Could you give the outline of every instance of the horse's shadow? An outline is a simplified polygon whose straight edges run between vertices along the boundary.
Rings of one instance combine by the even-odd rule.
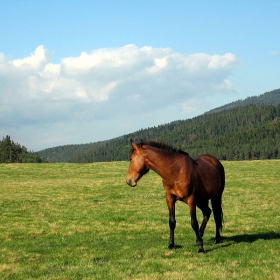
[[[213,242],[214,244],[215,242],[215,238],[213,238],[209,239],[204,242],[205,247],[209,245],[214,247],[210,249],[206,249],[205,252],[209,252],[220,249],[221,248],[228,247],[234,244],[245,242],[246,243],[252,243],[258,240],[269,240],[280,239],[280,233],[274,232],[263,232],[265,233],[245,234],[236,235],[228,236],[223,236],[221,241],[222,242],[213,246]],[[172,249],[179,250],[181,249],[185,246],[179,245],[175,245]],[[198,246],[195,244],[193,244],[193,246]]]
[[[227,242],[242,243],[240,242],[252,243],[258,240],[269,240],[280,239],[280,233],[274,232],[265,232],[263,233],[248,234],[244,234],[229,236],[223,236],[223,242]]]
[[[222,242],[212,249],[206,250],[206,252],[212,251],[218,249],[219,247],[218,245],[221,247],[226,247],[230,246],[234,244],[245,242],[246,243],[252,243],[258,240],[269,240],[280,239],[280,233],[274,232],[263,232],[265,233],[246,234],[235,235],[229,236],[223,236],[222,238]],[[210,239],[213,240],[214,242],[214,239]]]

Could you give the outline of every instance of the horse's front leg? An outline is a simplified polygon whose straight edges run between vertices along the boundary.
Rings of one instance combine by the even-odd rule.
[[[199,253],[203,253],[205,252],[203,246],[203,240],[199,230],[199,226],[196,215],[196,205],[195,205],[193,196],[192,196],[190,197],[189,197],[187,202],[190,210],[191,221],[191,225],[196,235],[196,242],[198,246],[198,251]]]
[[[176,197],[167,193],[166,194],[166,201],[169,211],[169,226],[170,230],[169,247],[168,245],[169,249],[175,248],[174,247],[174,232],[176,227],[175,210]]]

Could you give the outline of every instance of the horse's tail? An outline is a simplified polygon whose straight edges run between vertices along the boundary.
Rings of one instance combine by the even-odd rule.
[[[219,190],[215,196],[211,199],[212,208],[213,210],[214,218],[216,225],[216,230],[218,231],[222,231],[223,225],[223,220],[222,201],[222,195],[224,190],[225,184],[225,174],[224,169],[221,163],[220,163],[218,167],[220,173],[221,179],[221,186]]]
[[[220,231],[222,231],[223,225],[223,219],[222,202],[222,198],[221,194],[216,194],[215,197],[212,198],[211,201],[214,217],[214,218],[216,225],[216,229]]]

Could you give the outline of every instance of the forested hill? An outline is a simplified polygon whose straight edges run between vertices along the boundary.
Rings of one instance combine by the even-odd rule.
[[[46,160],[53,162],[88,162],[128,160],[130,149],[129,141],[131,138],[138,142],[141,138],[146,139],[161,141],[188,152],[192,157],[205,153],[210,153],[224,160],[263,159],[280,158],[280,89],[263,94],[257,97],[252,97],[223,106],[223,109],[217,108],[217,112],[210,112],[191,119],[176,121],[155,127],[140,130],[136,132],[105,141],[86,144],[61,146],[41,151],[37,153]]]
[[[76,144],[59,146],[42,150],[36,153],[39,155],[46,161],[49,162],[70,162],[71,160],[79,155],[88,153],[103,147],[107,141],[102,141],[101,142],[97,142],[84,144]],[[112,141],[113,140],[108,140],[108,141]]]
[[[234,108],[240,106],[254,105],[261,104],[275,105],[280,103],[280,89],[278,89],[265,93],[258,96],[252,96],[247,98],[243,100],[238,100],[234,102],[216,108],[206,113],[210,113],[219,112],[225,110]]]

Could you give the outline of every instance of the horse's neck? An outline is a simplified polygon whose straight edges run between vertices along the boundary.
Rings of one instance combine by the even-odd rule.
[[[180,156],[180,155],[169,153],[171,154],[166,154],[161,152],[151,151],[146,157],[146,166],[154,171],[164,179],[166,177],[170,176],[176,169],[180,168],[179,165],[178,160],[177,162],[176,157]]]

